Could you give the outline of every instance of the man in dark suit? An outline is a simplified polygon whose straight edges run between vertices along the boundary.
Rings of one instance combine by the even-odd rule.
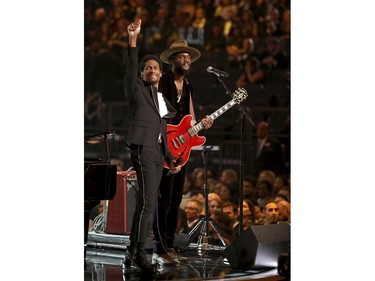
[[[263,121],[258,123],[256,132],[257,138],[255,146],[255,174],[257,177],[262,170],[272,170],[276,174],[283,174],[285,170],[284,155],[283,146],[279,140],[275,138],[269,136],[269,127],[267,122]]]
[[[138,186],[139,188],[136,194],[136,205],[131,227],[130,242],[125,260],[124,261],[126,267],[130,267],[131,263],[135,264],[143,273],[154,273],[156,267],[149,263],[145,255],[145,245],[150,217],[154,210],[157,197],[158,188],[161,180],[164,162],[168,162],[172,173],[178,172],[181,167],[174,167],[174,157],[170,152],[166,144],[166,129],[167,119],[171,118],[175,115],[176,111],[158,90],[158,85],[162,72],[162,63],[157,56],[149,55],[144,56],[138,66],[138,56],[137,37],[141,28],[141,19],[136,22],[128,25],[129,42],[127,72],[125,76],[125,88],[131,109],[132,118],[129,124],[128,134],[126,138],[126,144],[130,148],[132,164],[137,174]]]

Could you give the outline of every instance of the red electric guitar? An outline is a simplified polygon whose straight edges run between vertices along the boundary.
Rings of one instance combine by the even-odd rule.
[[[191,127],[192,115],[186,115],[181,121],[179,125],[175,125],[167,124],[167,144],[171,152],[175,158],[177,165],[185,165],[189,158],[191,150],[194,147],[203,145],[206,141],[206,138],[203,136],[199,136],[198,132],[203,129],[203,124],[200,122]],[[236,104],[238,104],[245,100],[248,95],[246,90],[243,88],[238,88],[232,95],[232,100],[210,115],[209,114],[209,118],[213,121]],[[170,167],[164,162],[165,169]]]

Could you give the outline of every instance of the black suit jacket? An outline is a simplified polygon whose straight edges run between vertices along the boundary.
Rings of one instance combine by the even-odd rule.
[[[158,142],[159,134],[161,133],[163,140],[165,156],[168,163],[173,159],[173,157],[166,144],[166,128],[167,120],[175,115],[176,111],[168,101],[168,100],[164,98],[169,113],[162,118],[159,113],[153,100],[151,90],[151,86],[140,78],[138,74],[138,47],[128,47],[128,58],[127,71],[125,77],[125,93],[129,100],[131,111],[131,119],[129,123],[129,129],[125,141],[130,145],[132,144],[148,146],[153,146]],[[157,91],[155,87],[152,90]]]

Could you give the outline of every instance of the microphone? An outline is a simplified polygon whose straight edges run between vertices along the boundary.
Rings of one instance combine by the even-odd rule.
[[[212,73],[218,76],[227,77],[229,76],[229,74],[223,71],[216,69],[211,66],[210,65],[207,69],[208,74],[209,73]]]

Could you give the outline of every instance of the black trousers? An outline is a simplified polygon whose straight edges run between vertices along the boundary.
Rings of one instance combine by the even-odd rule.
[[[153,221],[154,243],[154,252],[157,253],[162,254],[166,252],[167,248],[172,248],[174,243],[176,230],[177,226],[178,210],[182,199],[184,182],[186,173],[186,165],[181,168],[180,173],[168,175],[168,169],[164,169],[162,178],[159,189],[159,194],[157,204],[157,208],[155,212]]]
[[[135,247],[144,246],[147,236],[149,223],[155,207],[159,185],[161,180],[163,168],[164,158],[161,145],[157,142],[154,147],[150,147],[135,145],[130,145],[131,157],[132,163],[137,175],[138,187],[139,188],[136,194],[136,204],[132,224],[130,238],[130,246],[134,249]]]

